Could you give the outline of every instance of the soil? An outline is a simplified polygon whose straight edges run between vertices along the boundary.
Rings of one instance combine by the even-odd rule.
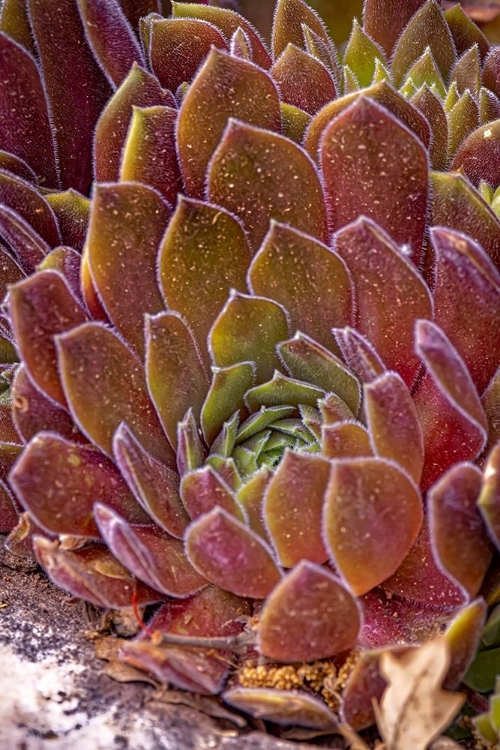
[[[35,564],[6,552],[0,536],[0,726],[0,750],[206,750],[215,748],[223,750],[310,750],[318,747],[345,748],[345,743],[338,737],[320,738],[311,744],[285,741],[249,725],[240,728],[230,721],[215,719],[193,708],[161,702],[162,696],[155,686],[142,682],[120,683],[104,674],[105,662],[95,656],[95,644],[88,634],[95,625],[95,615],[83,602],[74,600],[55,588]]]

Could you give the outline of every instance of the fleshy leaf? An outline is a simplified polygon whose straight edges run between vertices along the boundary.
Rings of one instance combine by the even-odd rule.
[[[143,55],[135,35],[125,16],[118,0],[78,0],[78,4],[87,39],[96,58],[107,77],[113,87],[119,86],[128,73],[134,62],[140,65],[144,65]]]
[[[261,599],[266,598],[281,578],[281,573],[267,544],[252,531],[221,508],[217,507],[192,522],[186,533],[186,550],[188,557],[196,569],[210,581],[224,589],[240,596]]]
[[[368,340],[352,328],[346,328],[342,329],[333,329],[333,333],[336,341],[349,368],[357,377],[361,383],[371,382],[375,378],[386,370],[386,368],[380,357]]]
[[[466,178],[459,174],[435,172],[431,172],[431,185],[433,197],[430,208],[431,212],[430,224],[435,226],[448,227],[468,235],[484,248],[496,266],[500,269],[500,252],[498,238],[500,234],[500,222],[493,212]]]
[[[380,700],[387,683],[380,674],[379,665],[380,650],[362,652],[348,677],[342,696],[341,713],[343,719],[354,729],[358,731],[368,728],[375,723],[375,717],[373,709],[373,699]]]
[[[30,228],[36,232],[51,248],[60,243],[60,236],[59,229],[55,215],[49,204],[32,184],[6,171],[0,171],[0,201],[5,208],[10,208],[29,224]]]
[[[304,111],[292,105],[282,102],[280,105],[282,124],[281,128],[282,134],[299,145],[302,143],[306,129],[311,121],[311,115]]]
[[[212,46],[221,49],[227,49],[227,45],[220,31],[213,25],[198,19],[180,18],[157,19],[153,18],[151,24],[151,37],[149,50],[152,69],[159,81],[162,87],[169,89],[174,93],[182,83],[191,81],[202,63],[208,55]]]
[[[35,50],[27,11],[24,0],[5,0],[2,4],[0,11],[0,31],[3,32],[32,54],[35,55]]]
[[[334,655],[353,647],[356,641],[361,622],[361,616],[356,601],[330,571],[303,559],[279,583],[267,599],[260,616],[258,635],[259,650],[264,656],[279,661],[311,661]]]
[[[92,178],[91,146],[94,129],[98,118],[110,94],[110,88],[103,73],[88,47],[78,10],[73,0],[61,0],[55,13],[47,13],[45,0],[29,0],[28,5],[30,20],[40,59],[55,132],[57,157],[63,189],[73,188],[86,195]],[[68,73],[72,78],[69,86]]]
[[[61,386],[53,337],[76,326],[85,321],[86,315],[69,289],[64,279],[58,272],[44,271],[36,274],[12,286],[9,295],[9,315],[19,350],[29,374],[38,387],[50,398],[64,406],[66,402]]]
[[[489,52],[484,63],[483,76],[483,85],[489,89],[498,96],[500,96],[500,87],[498,79],[500,68],[500,53],[497,47],[495,45]]]
[[[133,112],[133,106],[144,107],[149,107],[157,105],[168,106],[174,106],[173,96],[168,92],[162,90],[156,78],[146,71],[134,64],[128,75],[114,94],[109,100],[100,117],[95,130],[94,149],[94,168],[96,180],[100,182],[116,181],[119,177],[122,150],[125,143],[130,122]]]
[[[481,513],[487,529],[496,546],[500,549],[500,446],[497,444],[492,450],[485,465],[484,470],[481,491],[478,500],[478,507]]]
[[[171,445],[176,449],[177,443],[177,423],[182,420],[188,409],[192,408],[195,419],[198,420],[208,383],[192,334],[180,316],[175,313],[164,312],[152,317],[146,316],[146,372],[148,388],[160,420]]]
[[[264,465],[256,472],[252,476],[245,484],[243,484],[237,493],[237,499],[246,514],[248,518],[248,524],[252,530],[266,541],[270,539],[263,520],[262,510],[264,497],[266,489],[273,475],[271,470],[268,466]]]
[[[188,195],[202,199],[205,191],[205,177],[208,164],[221,138],[229,118],[234,117],[272,131],[280,129],[280,111],[278,94],[275,85],[267,74],[252,63],[231,56],[213,47],[190,87],[179,111],[177,126],[177,139],[179,159]],[[224,80],[224,87],[219,86],[220,80]]]
[[[269,407],[278,405],[293,406],[297,407],[301,405],[316,406],[317,401],[322,397],[326,395],[324,391],[304,382],[289,378],[283,375],[277,370],[273,375],[272,379],[263,384],[256,386],[248,391],[245,396],[245,402],[251,412],[258,411],[262,406]]]
[[[343,62],[343,66],[347,65],[356,77],[361,88],[369,86],[372,82],[374,76],[376,60],[383,64],[387,63],[381,50],[361,27],[355,17],[353,24],[351,35],[344,53]]]
[[[456,52],[450,31],[435,0],[428,0],[414,15],[404,29],[395,47],[391,68],[395,83],[399,86],[410,67],[429,46],[431,51],[443,78],[447,79],[449,71],[456,59]]]
[[[178,111],[170,107],[161,106],[142,108],[134,106],[127,137],[123,148],[120,172],[120,181],[133,181],[140,182],[155,188],[172,206],[175,202],[177,194],[181,189],[181,180],[175,145],[175,123]]]
[[[409,263],[406,257],[372,221],[361,217],[335,234],[334,243],[335,249],[345,262],[350,272],[354,287],[354,304],[357,320],[357,330],[368,338],[388,368],[399,372],[408,386],[412,385],[420,363],[413,350],[413,329],[416,318],[432,318],[432,301],[430,292],[413,265]]]
[[[275,369],[279,369],[279,362],[275,350],[276,345],[289,337],[288,319],[284,309],[273,301],[260,297],[254,297],[233,293],[217,318],[210,332],[209,339],[209,348],[216,367],[229,367],[240,362],[250,361],[256,364],[256,383],[262,383],[271,378]]]
[[[463,588],[471,598],[477,595],[492,557],[492,548],[476,504],[481,488],[481,473],[475,466],[468,464],[456,464],[435,484],[431,488],[428,493],[428,516],[434,555],[447,576]]]
[[[195,519],[217,507],[223,508],[228,513],[240,521],[245,522],[245,515],[229,486],[215,470],[210,465],[206,465],[184,476],[182,480],[180,489],[182,501],[190,518]]]
[[[486,443],[486,418],[473,382],[464,362],[443,332],[433,322],[421,320],[416,323],[416,350],[427,368],[427,372],[420,384],[414,398],[423,434],[425,450],[425,460],[422,481],[424,490],[452,465],[460,461],[473,460],[480,452]]]
[[[249,285],[253,293],[269,297],[282,304],[289,313],[292,328],[305,332],[324,346],[331,348],[333,341],[330,328],[353,324],[351,281],[346,267],[338,255],[321,243],[289,226],[273,221],[259,251],[254,258],[248,273]]]
[[[204,439],[210,445],[222,429],[224,423],[244,406],[244,394],[254,385],[254,374],[255,368],[251,362],[241,362],[226,368],[213,368],[212,382],[201,411],[201,423]]]
[[[334,733],[338,728],[338,723],[335,714],[320,700],[304,692],[303,693],[267,688],[256,688],[236,687],[224,692],[223,697],[225,702],[249,714],[256,719],[270,721],[277,724],[300,726],[324,732],[330,731]]]
[[[455,156],[450,168],[455,171],[461,171],[476,187],[482,179],[495,188],[500,184],[500,119],[479,127],[465,139]]]
[[[148,453],[125,424],[121,424],[115,433],[113,440],[113,453],[120,471],[137,501],[151,518],[171,535],[181,539],[190,520],[182,504],[179,493],[179,479],[177,474]]]
[[[128,347],[110,330],[98,323],[86,323],[56,338],[61,381],[72,415],[84,433],[107,455],[112,455],[112,437],[119,424],[125,421],[146,450],[159,460],[171,466],[173,462],[172,451],[163,433],[148,395],[142,365]]]
[[[453,69],[450,82],[455,81],[457,85],[458,93],[463,94],[467,88],[474,97],[478,97],[481,86],[481,63],[478,45],[475,43],[458,60]]]
[[[353,104],[362,96],[367,97],[383,106],[412,131],[422,142],[428,148],[430,144],[431,131],[427,120],[399,93],[386,81],[381,81],[360,92],[358,91],[344,96],[328,104],[313,118],[304,138],[304,147],[314,160],[320,160],[320,153],[319,149],[323,133],[334,118]]]
[[[242,228],[232,215],[220,208],[180,196],[176,210],[170,222],[161,245],[158,263],[160,287],[169,309],[178,311],[189,325],[205,358],[207,337],[213,323],[227,299],[230,289],[246,292],[246,273],[250,257],[250,251]]]
[[[448,125],[449,157],[452,158],[455,154],[460,145],[468,135],[478,127],[479,123],[479,108],[474,98],[467,89],[448,113]]]
[[[398,39],[412,17],[424,4],[425,0],[406,0],[403,4],[398,0],[366,0],[364,4],[364,29],[382,48],[389,59]]]
[[[408,245],[410,256],[418,265],[425,228],[425,216],[428,194],[428,171],[427,154],[421,142],[401,123],[394,116],[367,97],[362,96],[350,107],[337,116],[325,130],[321,145],[321,161],[332,225],[334,229],[338,229],[364,213],[380,225],[398,243]],[[359,185],[363,185],[363,191],[359,192]],[[378,201],[372,200],[375,193]]]
[[[182,542],[172,537],[166,532],[153,526],[138,526],[127,523],[120,515],[104,504],[98,503],[94,511],[95,519],[102,536],[110,550],[123,565],[141,580],[156,590],[175,598],[184,598],[194,593],[206,584],[206,580],[194,570],[185,556]]]
[[[38,562],[43,566],[49,577],[56,585],[77,597],[88,601],[98,607],[111,608],[129,608],[134,600],[139,605],[156,602],[162,599],[162,595],[139,582],[102,546],[90,546],[75,552],[67,551],[53,543],[40,537],[35,537],[33,545]]]
[[[331,100],[336,98],[336,89],[332,76],[322,62],[293,44],[288,44],[284,51],[271,68],[270,73],[278,85],[283,101],[295,106],[308,113],[314,114]]]
[[[204,464],[207,452],[202,440],[196,419],[194,417],[191,407],[182,420],[177,423],[177,449],[176,460],[178,473],[181,477],[188,472],[198,468]]]
[[[481,634],[486,620],[487,608],[484,599],[478,598],[459,611],[449,624],[444,635],[450,647],[451,662],[443,686],[447,689],[454,689],[458,687],[478,650],[481,639]]]
[[[429,123],[432,133],[432,139],[429,151],[430,160],[433,168],[437,170],[444,170],[447,164],[448,150],[448,123],[444,109],[440,100],[434,92],[425,84],[410,98],[411,103],[425,116]]]
[[[360,390],[359,383],[353,375],[337,357],[304,334],[297,332],[294,338],[284,342],[278,346],[279,354],[292,376],[307,382],[312,383],[329,393],[333,392],[343,400],[354,414],[358,412],[360,401]]]
[[[330,462],[318,456],[302,455],[287,450],[267,488],[263,509],[265,521],[280,563],[283,567],[291,568],[303,558],[315,563],[324,563],[329,557],[322,540],[322,518],[323,500],[330,471]]]
[[[373,455],[373,453],[370,443],[370,437],[368,432],[364,426],[353,420],[340,422],[332,424],[327,424],[322,427],[321,434],[321,454],[326,457],[331,459],[367,457]]]
[[[97,450],[70,443],[54,433],[43,432],[36,435],[27,446],[11,473],[9,479],[25,509],[29,511],[40,526],[49,531],[59,534],[72,534],[85,537],[99,537],[98,531],[93,518],[93,507],[96,502],[102,502],[117,510],[131,523],[147,523],[149,518],[131,494],[122,478],[112,463]]]
[[[87,230],[90,207],[90,203],[89,199],[71,189],[62,192],[50,193],[44,197],[49,204],[56,215],[60,229],[61,237],[63,244],[75,249],[81,251],[83,247]]]
[[[447,335],[464,360],[479,392],[483,392],[493,376],[498,365],[497,353],[500,349],[500,334],[495,323],[500,315],[500,275],[480,246],[470,238],[452,230],[440,227],[430,230],[431,241],[437,257],[434,289],[435,321]],[[466,314],[472,305],[475,315]],[[461,301],[460,307],[455,304],[459,294]]]
[[[303,25],[307,26],[315,34],[327,44],[329,41],[328,34],[321,19],[313,9],[302,0],[279,0],[276,7],[272,35],[272,47],[274,58],[278,58],[290,42],[298,47],[303,47],[304,43]]]
[[[251,45],[253,58],[256,64],[265,69],[270,68],[271,60],[269,54],[253,26],[241,15],[232,10],[199,4],[172,1],[173,18],[198,18],[208,22],[219,28],[228,42],[238,28],[242,28],[249,39]]]
[[[170,214],[170,209],[157,192],[144,185],[133,183],[95,185],[87,242],[89,266],[96,289],[107,313],[118,333],[124,337],[142,357],[144,353],[144,314],[159,313],[164,307],[156,279],[156,257],[160,241]]]
[[[476,43],[483,61],[490,48],[488,40],[476,23],[474,23],[464,10],[461,5],[457,3],[444,11],[444,17],[451,31],[458,55],[462,55]]]
[[[479,96],[479,103],[480,123],[485,124],[493,120],[496,120],[500,118],[500,100],[494,93],[482,86]]]
[[[423,517],[420,495],[410,478],[394,465],[385,460],[377,458],[346,459],[334,462],[327,491],[324,512],[324,539],[338,570],[353,592],[359,596],[381,583],[395,572],[410,549],[417,536]],[[384,555],[379,554],[381,539],[383,543]]]
[[[2,148],[25,160],[47,187],[58,187],[58,177],[56,169],[53,135],[48,114],[46,95],[39,70],[32,55],[4,33],[0,33],[0,125],[2,133]]]
[[[16,371],[11,387],[12,403],[12,418],[16,431],[26,443],[39,432],[46,430],[51,430],[56,432],[61,436],[69,440],[83,443],[87,442],[76,426],[66,410],[44,395],[35,386],[27,374],[25,366],[21,364]]]
[[[231,119],[212,159],[208,175],[208,196],[211,201],[230,210],[242,219],[248,234],[251,247],[255,252],[268,231],[270,219],[284,222],[320,240],[326,239],[326,218],[322,185],[315,167],[301,147],[284,137]],[[259,202],[255,203],[256,192],[260,197]]]
[[[424,445],[417,413],[408,388],[395,372],[387,372],[364,386],[364,408],[370,432],[371,442],[376,455],[390,459],[404,468],[417,484],[419,483],[424,461]]]
[[[410,68],[407,74],[407,82],[419,89],[422,85],[427,84],[435,93],[439,98],[443,98],[446,94],[445,84],[429,47],[427,47],[423,53]]]

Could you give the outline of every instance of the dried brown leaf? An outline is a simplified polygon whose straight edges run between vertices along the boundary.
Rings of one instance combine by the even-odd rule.
[[[441,637],[432,640],[418,648],[412,649],[399,657],[389,651],[384,652],[380,659],[381,673],[388,683],[380,704],[374,706],[378,726],[385,743],[386,750],[425,750],[429,745],[451,722],[461,707],[465,699],[465,695],[443,691],[441,685],[448,671],[450,660],[449,644]]]

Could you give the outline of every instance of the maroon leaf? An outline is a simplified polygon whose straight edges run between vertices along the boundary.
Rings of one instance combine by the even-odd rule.
[[[469,237],[449,229],[435,228],[430,230],[431,241],[437,257],[434,293],[435,321],[447,335],[464,360],[479,392],[483,392],[493,376],[498,365],[496,353],[500,348],[500,336],[495,321],[500,317],[500,275],[481,247]],[[461,305],[455,305],[458,293],[461,299]],[[469,313],[473,308],[474,314]]]
[[[231,56],[214,47],[188,90],[179,112],[177,127],[177,138],[179,159],[188,195],[200,199],[204,197],[207,166],[226,127],[229,118],[235,117],[252,124],[273,131],[280,129],[279,97],[275,85],[266,73],[252,63]],[[218,83],[221,79],[226,83],[222,88]]]
[[[152,317],[146,316],[146,374],[148,389],[160,420],[170,443],[175,449],[177,445],[177,425],[183,418],[189,408],[193,410],[194,419],[198,420],[208,385],[208,381],[195,344],[191,332],[178,314],[164,312]]]
[[[179,2],[175,1],[172,5],[174,18],[198,18],[208,22],[220,29],[227,41],[229,41],[238,28],[242,28],[250,40],[253,59],[261,68],[268,69],[271,64],[271,58],[254,27],[241,15],[230,9],[208,6],[204,4]]]
[[[89,267],[96,290],[107,314],[117,330],[142,357],[145,349],[144,334],[144,315],[157,313],[165,308],[156,282],[156,258],[159,245],[170,214],[170,208],[156,191],[138,183],[100,184],[95,187],[86,246]]]
[[[364,386],[364,408],[370,432],[372,445],[376,455],[390,459],[407,471],[417,485],[420,480],[424,459],[424,448],[422,435],[416,409],[408,389],[398,375],[393,372],[387,372]]]
[[[98,537],[99,533],[93,519],[93,509],[95,502],[103,502],[121,513],[130,523],[147,523],[149,518],[132,496],[122,478],[112,463],[99,451],[71,443],[54,433],[42,432],[35,436],[27,446],[11,472],[9,479],[25,509],[29,511],[40,526],[50,532],[87,537]]]
[[[61,386],[54,341],[54,336],[68,330],[81,323],[86,319],[85,313],[69,289],[64,279],[59,273],[52,271],[42,271],[12,286],[9,295],[9,315],[19,351],[30,376],[37,386],[51,399],[64,406],[66,402]]]
[[[344,359],[352,372],[356,374],[360,382],[365,383],[370,382],[386,370],[385,366],[378,354],[370,343],[360,334],[356,330],[349,328],[342,329],[334,329],[333,332],[335,339],[342,353]]]
[[[8,172],[0,171],[0,201],[4,206],[9,208],[27,222],[34,231],[46,242],[49,247],[54,247],[60,243],[60,235],[56,217],[49,204],[32,184]]]
[[[237,520],[220,507],[216,508],[192,522],[186,533],[186,552],[193,566],[211,582],[237,595],[259,599],[266,598],[281,577],[281,573],[267,544],[252,531]]]
[[[484,59],[490,48],[488,40],[484,34],[463,9],[461,4],[456,4],[444,11],[444,17],[451,31],[458,55],[461,55],[468,50],[477,43],[482,61]]]
[[[90,546],[76,552],[70,552],[41,537],[35,537],[33,545],[38,562],[43,566],[49,577],[56,585],[80,599],[85,599],[98,607],[111,608],[129,608],[134,600],[138,605],[156,602],[162,599],[162,595],[139,582],[102,546]]]
[[[272,298],[283,305],[290,315],[292,328],[306,333],[328,349],[333,346],[332,328],[353,324],[352,295],[351,280],[345,265],[337,254],[316,240],[296,230],[290,226],[272,221],[259,251],[254,257],[248,273],[248,282],[253,293]]]
[[[416,325],[416,351],[422,359],[428,371],[421,382],[414,398],[423,434],[425,450],[425,460],[421,483],[424,490],[452,465],[461,461],[473,460],[480,453],[486,442],[486,418],[473,382],[464,362],[443,332],[434,324],[429,321],[418,321]]]
[[[478,128],[467,137],[458,150],[451,165],[451,169],[455,171],[461,171],[476,187],[482,179],[494,188],[500,183],[500,120],[496,120]]]
[[[445,170],[448,162],[448,122],[444,108],[438,96],[425,83],[410,99],[411,103],[425,116],[431,128],[432,136],[431,144],[429,150],[430,161],[433,168],[437,170]]]
[[[324,24],[318,14],[307,4],[302,0],[279,0],[276,7],[272,32],[272,47],[274,57],[276,60],[290,42],[298,47],[304,47],[304,25],[326,43],[330,41]]]
[[[271,75],[278,85],[282,100],[299,108],[313,115],[331,100],[336,98],[335,84],[330,73],[322,62],[293,44],[288,44],[284,51],[274,64],[270,71]]]
[[[372,456],[373,452],[370,442],[370,437],[368,432],[364,426],[353,420],[323,425],[321,432],[321,451],[322,455],[330,459],[351,458],[359,458]]]
[[[268,231],[271,218],[288,224],[324,242],[327,233],[323,191],[317,171],[307,154],[297,145],[280,135],[245,124],[238,120],[230,120],[210,164],[208,176],[208,196],[210,200],[230,210],[242,219],[247,230],[251,247],[255,252]],[[255,202],[255,193],[260,195],[259,203]]]
[[[119,469],[134,496],[150,517],[173,537],[182,538],[184,531],[187,526],[189,519],[182,504],[179,493],[179,478],[176,473],[148,453],[123,422],[118,428],[113,437],[113,452]]]
[[[416,318],[432,318],[432,302],[430,292],[413,265],[409,263],[406,257],[372,221],[362,217],[337,233],[334,239],[334,247],[348,267],[354,286],[354,307],[356,311],[356,329],[370,341],[388,368],[399,372],[408,386],[412,385],[420,363],[413,349],[413,329]]]
[[[205,579],[198,574],[190,564],[185,556],[182,542],[154,526],[139,526],[129,524],[117,513],[105,505],[97,503],[94,510],[95,519],[103,538],[113,554],[123,565],[141,580],[156,590],[175,598],[184,598],[194,593],[206,584]]]
[[[119,177],[122,150],[125,143],[130,122],[133,112],[133,106],[148,107],[157,105],[168,106],[174,106],[174,101],[172,95],[162,90],[156,78],[135,64],[130,72],[104,108],[95,129],[94,148],[94,171],[96,180],[100,182],[117,181]]]
[[[57,404],[45,396],[35,386],[27,374],[25,366],[21,364],[17,370],[11,386],[12,404],[12,416],[15,428],[17,432],[26,443],[39,432],[46,430],[52,430],[66,439],[80,443],[87,443],[86,439],[78,430],[66,409],[62,408]]]
[[[462,587],[470,598],[477,595],[491,560],[492,548],[476,503],[481,489],[481,472],[472,464],[456,464],[428,491],[428,516],[434,557],[447,576],[455,583]]]
[[[264,518],[281,566],[291,568],[303,558],[315,563],[324,563],[329,557],[322,540],[322,515],[324,496],[330,472],[330,463],[321,457],[286,451],[275,473],[267,487],[263,508]]]
[[[61,0],[55,13],[47,13],[46,0],[28,0],[29,15],[40,59],[56,135],[58,163],[61,176],[62,189],[73,188],[87,194],[92,177],[91,146],[94,129],[100,113],[110,93],[109,85],[87,45],[79,13],[73,0]],[[71,76],[71,85],[68,87],[68,70]]]
[[[191,82],[200,66],[208,55],[212,46],[222,50],[227,49],[227,44],[223,36],[217,28],[211,24],[198,19],[180,18],[171,18],[165,19],[152,17],[150,29],[151,36],[149,51],[152,70],[157,77],[162,87],[166,88],[175,93],[180,85],[186,82]]]
[[[246,521],[245,514],[230,487],[211,465],[207,465],[190,473],[183,477],[180,490],[182,501],[190,518],[194,519],[216,507],[220,507],[242,522]]]
[[[11,152],[26,161],[40,179],[45,181],[46,186],[54,188],[58,186],[58,177],[56,167],[53,135],[48,114],[46,96],[40,73],[35,61],[28,52],[4,33],[0,33],[0,127],[2,134],[2,148]],[[2,24],[2,31],[11,31]]]
[[[164,435],[147,392],[143,369],[140,362],[130,350],[112,331],[97,323],[86,323],[56,338],[61,381],[72,415],[85,434],[108,455],[112,455],[112,437],[119,424],[125,421],[147,451],[171,467],[174,463],[171,449]]]
[[[71,189],[67,191],[54,193],[50,193],[45,197],[55,214],[60,228],[62,243],[79,251],[83,249],[87,228],[90,209],[90,203],[89,199]]]
[[[333,574],[325,568],[303,560],[279,582],[267,599],[260,616],[258,634],[258,645],[260,653],[274,660],[287,662],[300,661],[306,662],[331,656],[354,647],[361,623],[361,615],[356,601]]]
[[[409,21],[419,8],[424,4],[425,0],[407,0],[403,5],[397,0],[366,0],[364,7],[364,29],[384,50],[386,55],[389,59],[394,47],[402,32],[406,27]]]
[[[134,62],[140,65],[144,65],[143,55],[135,35],[130,26],[118,0],[78,0],[78,5],[87,39],[96,59],[113,87],[119,86],[128,73]]]
[[[333,463],[324,509],[324,538],[336,567],[351,589],[358,596],[377,586],[396,571],[407,554],[416,538],[421,525],[423,516],[420,495],[410,478],[393,464],[381,458],[363,458],[359,459],[344,459]],[[379,554],[382,539],[383,555]]]
[[[363,214],[373,219],[389,234],[396,243],[404,244],[408,249],[408,254],[418,265],[425,228],[425,219],[428,194],[428,169],[427,154],[421,142],[387,110],[363,95],[351,106],[336,117],[324,131],[321,147],[321,163],[332,227],[338,229]],[[363,185],[363,191],[359,191],[359,185]]]

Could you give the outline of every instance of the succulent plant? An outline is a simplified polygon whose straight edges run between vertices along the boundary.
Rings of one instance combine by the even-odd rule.
[[[4,376],[0,455],[0,520],[14,552],[32,550],[54,583],[104,609],[154,605],[148,631],[123,647],[123,659],[182,689],[219,695],[230,704],[278,723],[336,730],[336,710],[356,729],[373,722],[372,698],[381,695],[380,648],[410,648],[444,629],[453,655],[445,687],[458,686],[478,648],[487,608],[498,602],[500,383],[500,224],[494,208],[500,180],[499,55],[458,7],[443,13],[435,1],[408,3],[408,17],[391,11],[391,0],[365,0],[363,28],[356,22],[341,61],[320,19],[302,0],[278,0],[270,53],[253,27],[234,10],[173,1],[172,17],[162,18],[154,2],[63,0],[59,18],[47,14],[46,0],[11,1],[4,4],[0,37],[0,120],[7,151],[0,153],[0,238],[6,299],[2,321]],[[67,90],[60,49],[67,50],[74,86]]]

